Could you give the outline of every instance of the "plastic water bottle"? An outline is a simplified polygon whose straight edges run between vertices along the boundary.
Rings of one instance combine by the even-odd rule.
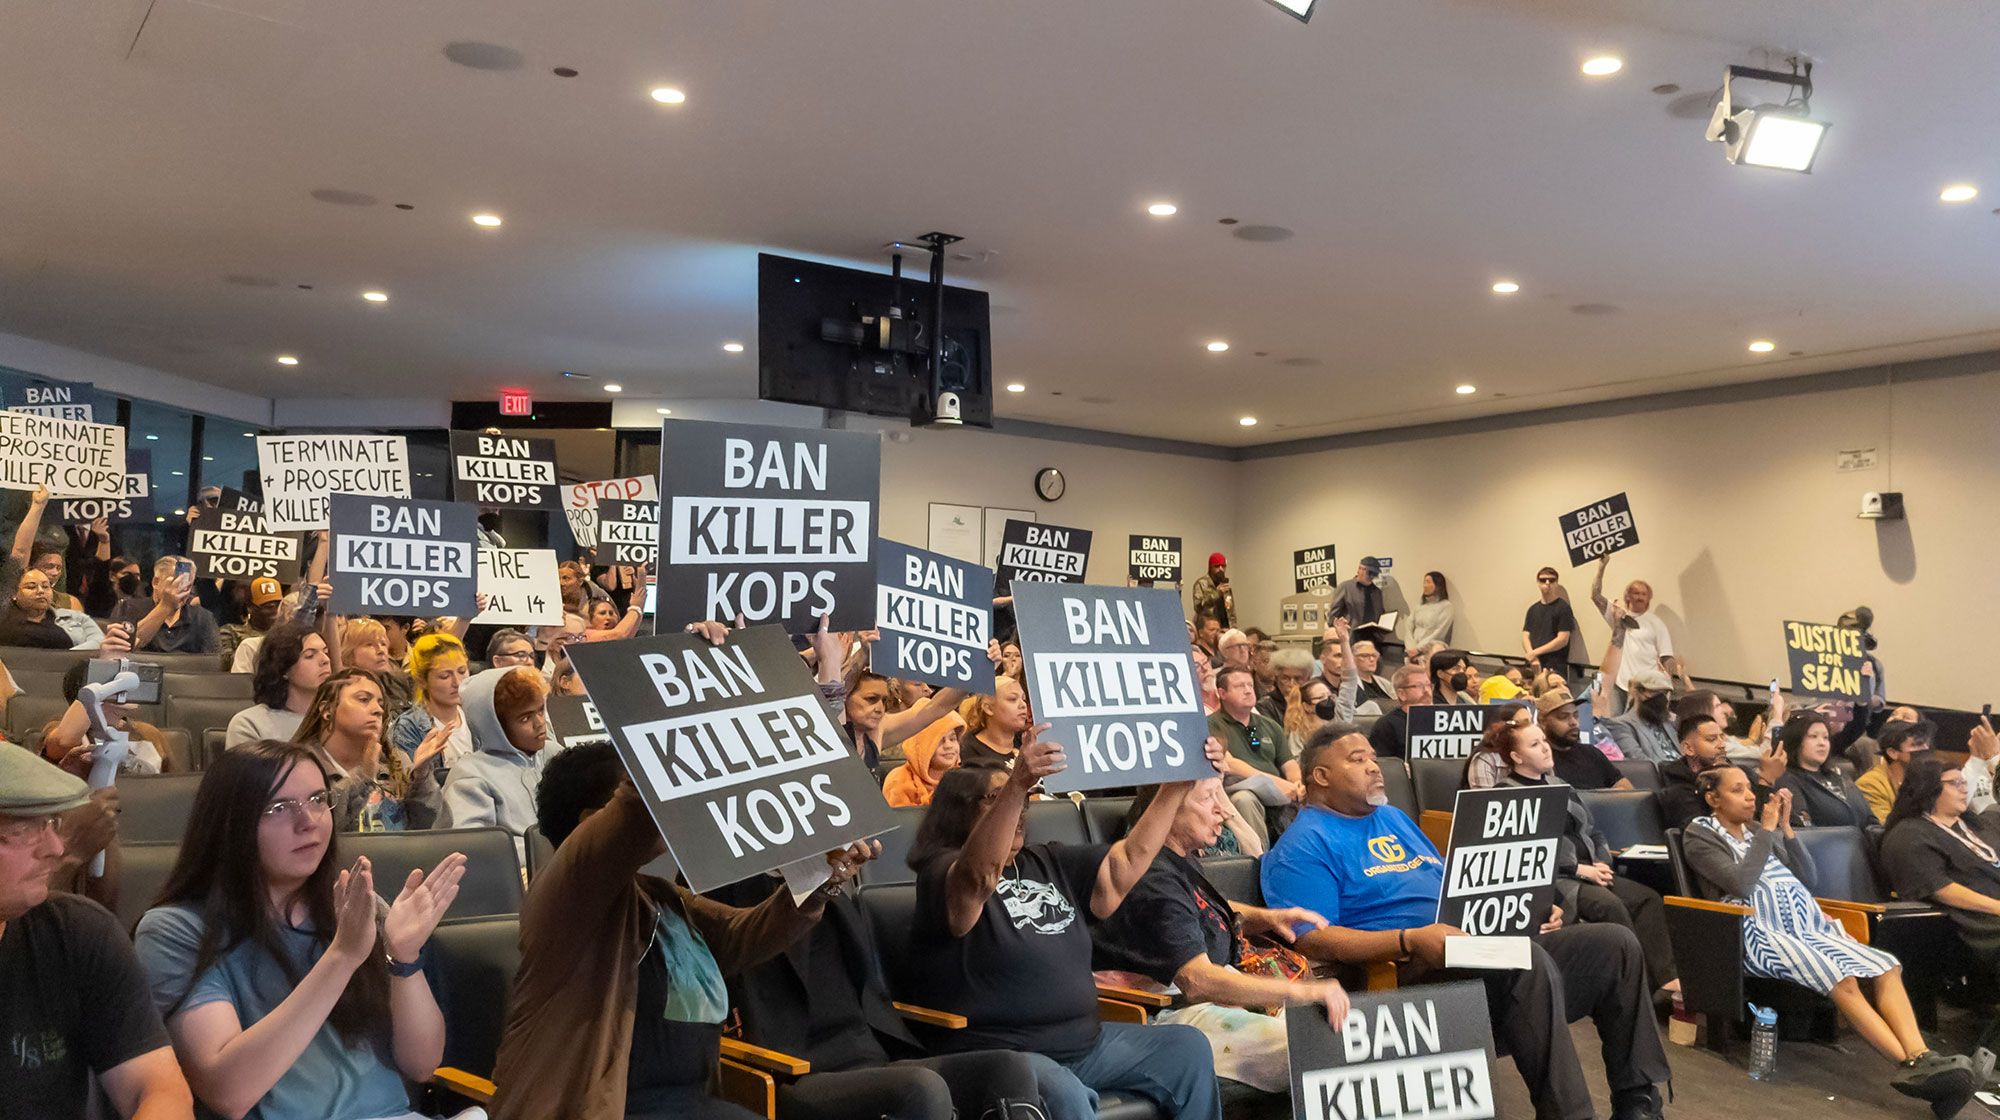
[[[1776,1075],[1777,1017],[1775,1010],[1751,1004],[1749,1008],[1753,1016],[1749,1077],[1762,1081],[1774,1080]]]

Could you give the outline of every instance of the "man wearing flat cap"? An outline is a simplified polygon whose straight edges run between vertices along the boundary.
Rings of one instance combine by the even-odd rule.
[[[80,896],[50,892],[50,880],[63,862],[62,816],[90,802],[87,784],[16,745],[0,742],[0,992],[0,1084],[6,1085],[0,1116],[80,1118],[85,1115],[90,1075],[95,1074],[117,1115],[132,1120],[192,1120],[192,1100],[130,942],[110,912]]]
[[[1346,618],[1354,631],[1373,625],[1382,617],[1385,607],[1382,587],[1376,582],[1382,571],[1381,561],[1373,556],[1364,556],[1359,562],[1354,577],[1338,585],[1333,594],[1333,601],[1327,611],[1327,619]]]

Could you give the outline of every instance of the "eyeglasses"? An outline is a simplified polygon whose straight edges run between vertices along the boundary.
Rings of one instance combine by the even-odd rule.
[[[1962,790],[1969,788],[1968,781],[1962,776],[1954,778],[1942,779],[1942,785],[1949,786]]]
[[[305,799],[278,799],[267,805],[261,815],[264,822],[279,821],[289,815],[295,821],[313,823],[330,813],[330,796],[327,791],[322,790],[309,794]]]
[[[1537,577],[1537,584],[1553,584],[1557,582],[1556,577]]]
[[[29,847],[39,842],[45,834],[55,834],[59,830],[61,818],[58,814],[36,817],[18,818],[0,826],[0,844],[16,847]]]

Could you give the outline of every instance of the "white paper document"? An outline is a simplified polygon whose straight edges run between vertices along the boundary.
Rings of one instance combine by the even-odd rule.
[[[1530,939],[1522,936],[1477,936],[1449,936],[1445,940],[1445,967],[1451,968],[1500,969],[1528,969],[1531,965]]]

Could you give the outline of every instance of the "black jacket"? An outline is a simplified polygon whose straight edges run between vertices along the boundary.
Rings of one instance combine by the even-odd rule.
[[[1658,792],[1664,827],[1685,829],[1697,817],[1710,815],[1711,811],[1700,791],[1687,759],[1683,756],[1658,768],[1662,783]],[[1763,782],[1755,770],[1745,767],[1745,771],[1756,794],[1757,810],[1760,814],[1773,789]],[[1793,816],[1797,827],[1797,811]]]

